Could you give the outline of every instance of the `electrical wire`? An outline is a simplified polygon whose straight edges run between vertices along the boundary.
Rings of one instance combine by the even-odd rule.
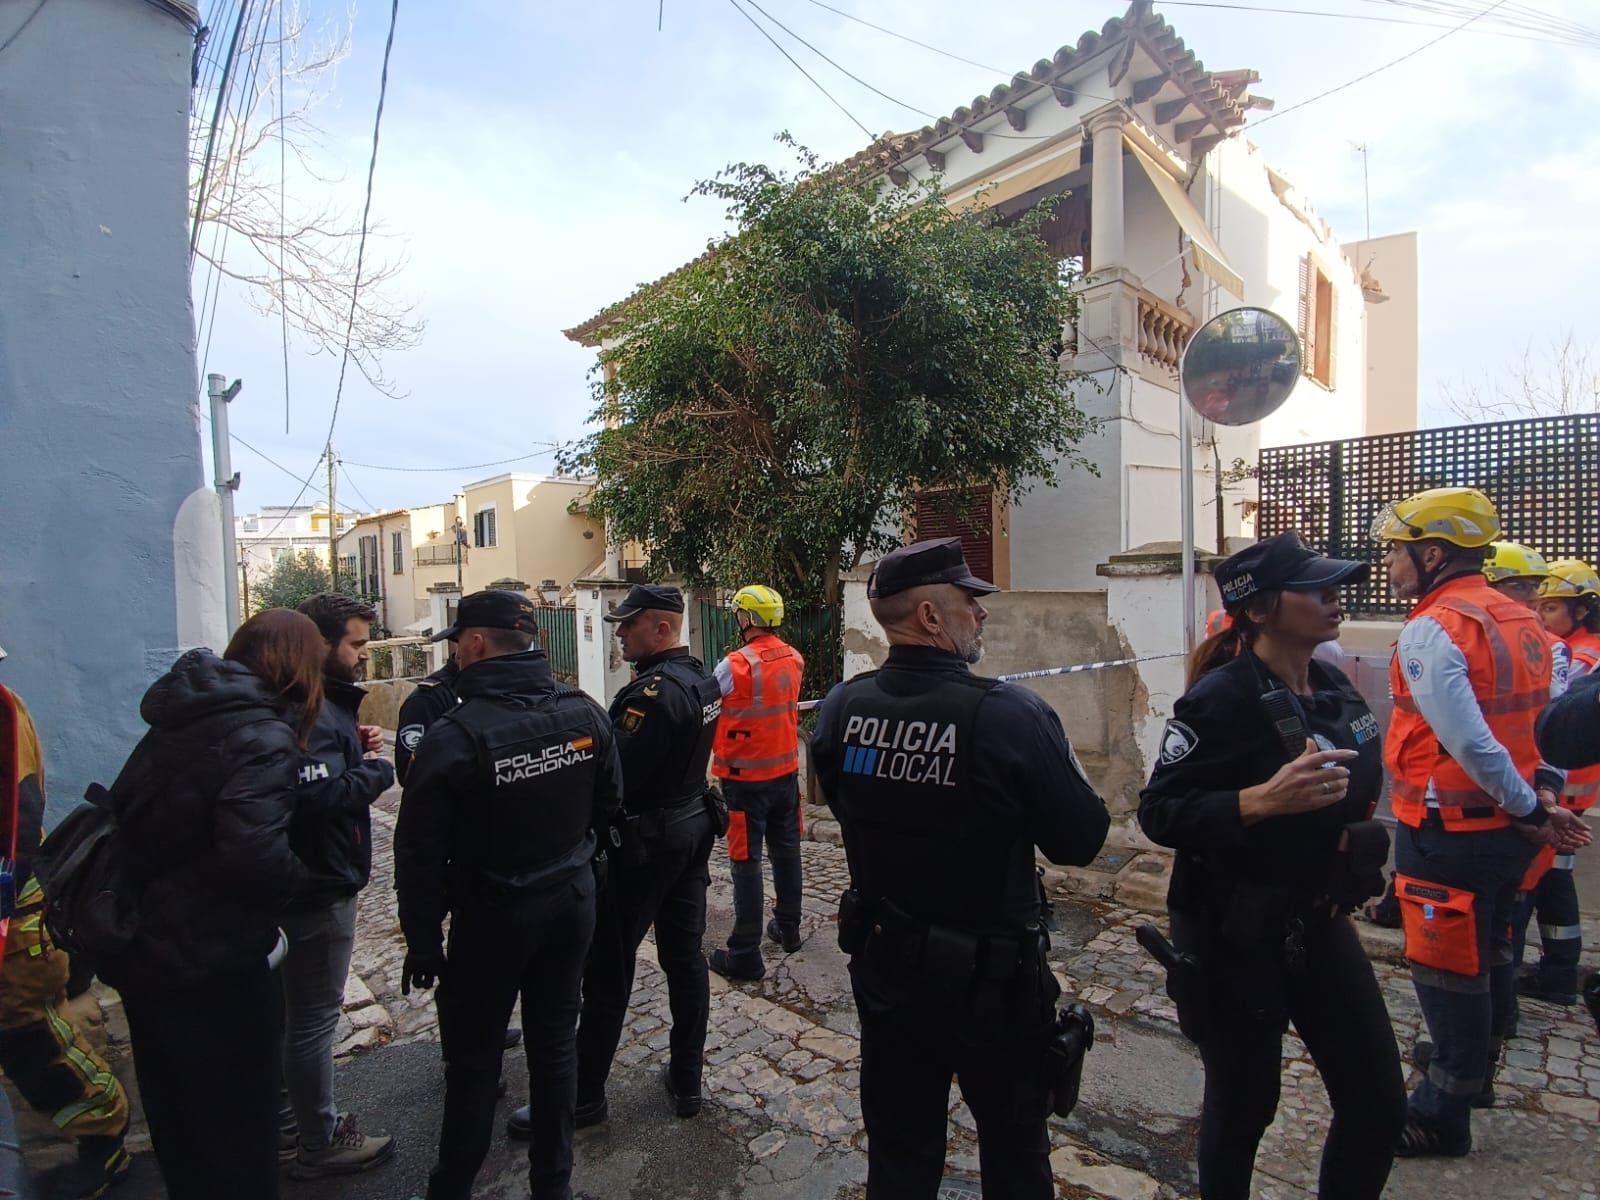
[[[236,59],[240,37],[248,15],[251,0],[242,0],[224,65],[202,162],[190,239],[190,266],[191,276],[197,251],[201,224],[208,196],[208,186],[216,137],[225,103],[229,95],[232,69]]]
[[[339,464],[340,473],[365,506],[368,513],[378,511],[378,507],[369,500],[354,481],[350,475],[344,460],[340,459]]]
[[[5,41],[0,43],[0,53],[2,53],[17,41],[40,13],[48,2],[48,0],[38,0],[37,4],[29,14]]]
[[[807,0],[813,5],[831,12],[848,20],[955,61],[984,70],[998,76],[1004,76],[1008,74],[1005,69],[982,63],[918,40],[840,9],[821,0]]]
[[[514,457],[486,462],[447,467],[426,467],[353,463],[343,460],[346,464],[369,470],[396,472],[429,473],[457,473],[513,463],[558,452],[575,444],[575,440],[562,443],[550,443],[543,449]]]
[[[1159,0],[1164,6],[1219,10],[1280,15],[1290,15],[1449,30],[1450,25],[1404,17],[1310,9],[1289,8],[1249,3],[1227,2],[1223,0]],[[1568,38],[1541,35],[1535,32],[1514,32],[1491,28],[1473,31],[1489,36],[1557,45],[1600,47],[1600,42],[1581,42]],[[1442,10],[1405,5],[1419,12],[1438,12]],[[1394,0],[1383,0],[1387,7]]]
[[[283,0],[277,0],[278,78],[278,136],[280,152],[279,239],[279,297],[283,374],[285,435],[290,434],[290,416],[291,404],[286,274],[286,145],[287,141],[286,109],[285,33],[283,15]]]
[[[1406,53],[1356,77],[1309,98],[1272,113],[1250,125],[1253,129],[1356,85],[1398,65],[1420,54],[1503,6],[1508,0],[1495,0],[1488,7],[1467,18],[1464,22]]]
[[[876,141],[880,135],[875,133],[864,124],[840,101],[817,80],[763,27],[747,12],[741,7],[737,0],[729,0],[730,4],[748,21],[799,71],[836,107],[872,141]]]

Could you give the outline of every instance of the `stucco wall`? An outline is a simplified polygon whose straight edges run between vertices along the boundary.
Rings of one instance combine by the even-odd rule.
[[[187,132],[192,30],[160,7],[131,0],[54,0],[6,51],[0,74],[0,263],[0,512],[4,512],[8,552],[0,573],[0,637],[10,654],[0,677],[29,703],[43,734],[53,815],[72,807],[92,779],[109,782],[144,727],[137,714],[139,696],[187,640],[217,640],[222,632],[209,605],[191,606],[180,634],[177,596],[219,556],[186,552],[196,538],[213,536],[202,504],[178,531],[178,511],[203,482],[193,324],[187,268]],[[8,35],[24,6],[5,5]]]
[[[519,482],[516,486],[518,508],[516,514],[518,576],[536,588],[544,578],[554,579],[558,587],[566,587],[576,577],[592,566],[603,550],[603,528],[599,523],[569,512],[567,507],[589,490],[587,485],[545,480]],[[594,535],[585,539],[584,532]]]

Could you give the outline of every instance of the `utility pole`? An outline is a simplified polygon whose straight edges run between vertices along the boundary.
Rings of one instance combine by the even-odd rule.
[[[328,533],[330,578],[333,591],[338,592],[338,546],[336,484],[336,470],[337,460],[335,450],[330,440],[326,447],[328,507]]]
[[[1369,168],[1369,146],[1365,143],[1359,144],[1352,142],[1352,148],[1362,156],[1363,164],[1363,178],[1366,232],[1365,236],[1367,240],[1371,240],[1370,199]]]
[[[224,374],[208,374],[208,393],[212,426],[214,469],[214,484],[220,500],[223,545],[224,581],[225,625],[230,638],[240,623],[239,581],[231,566],[238,559],[234,519],[234,493],[239,486],[240,476],[231,468],[231,446],[228,421],[228,405],[241,389],[243,382],[237,381],[227,387]]]

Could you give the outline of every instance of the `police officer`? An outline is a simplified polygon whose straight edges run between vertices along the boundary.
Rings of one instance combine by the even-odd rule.
[[[718,683],[681,643],[685,604],[682,591],[670,585],[637,585],[602,619],[614,625],[623,659],[634,665],[635,675],[609,707],[625,781],[624,805],[609,852],[609,881],[600,898],[594,942],[583,978],[583,1006],[578,1032],[577,1127],[583,1128],[608,1118],[605,1085],[627,1013],[639,945],[653,923],[659,962],[666,976],[672,1017],[669,1057],[661,1077],[678,1117],[694,1117],[702,1108],[701,1073],[709,1010],[708,970],[703,950],[709,858],[716,832],[707,792],[707,768],[721,705]],[[526,1136],[526,1109],[515,1112],[508,1125],[512,1136]]]
[[[395,765],[398,782],[404,784],[414,754],[428,728],[440,717],[452,709],[458,702],[454,687],[460,672],[456,662],[456,642],[452,638],[448,642],[448,658],[443,667],[419,681],[398,712],[395,748]],[[442,633],[431,640],[435,641],[446,640]]]
[[[1258,1145],[1277,1108],[1284,1031],[1292,1020],[1323,1075],[1334,1113],[1322,1159],[1319,1195],[1334,1200],[1379,1197],[1392,1165],[1394,1143],[1404,1124],[1404,1084],[1390,1020],[1375,975],[1345,914],[1381,888],[1388,838],[1370,819],[1382,789],[1381,745],[1377,720],[1344,673],[1314,656],[1316,646],[1337,638],[1342,617],[1338,586],[1367,576],[1368,564],[1321,556],[1292,533],[1269,538],[1232,556],[1215,570],[1229,619],[1194,652],[1188,691],[1177,701],[1137,815],[1146,835],[1177,851],[1167,897],[1174,941],[1199,964],[1193,994],[1178,994],[1183,1028],[1198,1042],[1206,1071],[1198,1154],[1199,1188],[1203,1200],[1246,1200]]]
[[[1393,593],[1416,602],[1400,634],[1389,674],[1395,707],[1386,737],[1385,754],[1396,820],[1396,881],[1413,981],[1434,1048],[1425,1077],[1410,1098],[1407,1123],[1396,1151],[1403,1156],[1463,1156],[1471,1151],[1470,1100],[1483,1092],[1494,1073],[1511,1011],[1515,974],[1511,933],[1518,888],[1537,845],[1554,842],[1558,854],[1588,843],[1588,831],[1573,813],[1540,803],[1533,784],[1540,760],[1533,733],[1536,716],[1549,701],[1552,661],[1539,621],[1526,607],[1489,587],[1482,573],[1487,548],[1501,530],[1493,502],[1475,488],[1430,489],[1389,507],[1373,525]]]
[[[818,779],[841,825],[852,881],[840,908],[840,944],[847,951],[861,1030],[861,1106],[868,1137],[868,1200],[933,1199],[942,1179],[952,1074],[976,1120],[985,1192],[1018,1200],[1045,1200],[1053,1194],[1046,1123],[1054,1083],[1047,1054],[1059,988],[1045,961],[1048,939],[1040,926],[1033,847],[1056,863],[1088,864],[1101,848],[1110,822],[1105,806],[1079,768],[1055,713],[1031,691],[970,673],[982,649],[983,597],[999,589],[972,576],[956,537],[907,545],[881,559],[868,587],[872,611],[891,643],[885,666],[834,687],[822,705],[811,749]]]
[[[411,767],[395,835],[395,866],[400,918],[407,945],[401,991],[440,984],[438,1004],[447,1091],[438,1154],[428,1185],[427,1200],[466,1200],[490,1142],[504,1028],[519,994],[530,1074],[535,1086],[531,1108],[530,1179],[534,1200],[568,1200],[570,1189],[576,1075],[574,1046],[581,974],[594,929],[596,830],[606,828],[621,801],[620,767],[609,720],[586,695],[558,684],[535,640],[533,605],[514,592],[484,591],[464,597],[449,635],[457,640],[459,704],[425,733]],[[443,946],[442,922],[452,915],[448,955]]]

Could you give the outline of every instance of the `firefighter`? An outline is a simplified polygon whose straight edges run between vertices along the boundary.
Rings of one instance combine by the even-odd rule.
[[[1396,1150],[1401,1156],[1463,1156],[1471,1151],[1470,1102],[1493,1076],[1511,1010],[1515,976],[1511,930],[1519,885],[1538,845],[1554,842],[1559,852],[1588,842],[1588,831],[1572,812],[1540,804],[1533,783],[1540,759],[1533,737],[1534,721],[1549,699],[1552,657],[1537,618],[1528,609],[1489,586],[1482,573],[1489,546],[1501,529],[1493,502],[1474,488],[1441,488],[1423,492],[1388,507],[1373,524],[1391,589],[1398,597],[1416,602],[1398,640],[1389,675],[1395,707],[1384,746],[1397,829],[1396,882],[1413,982],[1434,1048],[1425,1077],[1410,1097],[1407,1123]]]
[[[709,968],[733,980],[760,980],[766,971],[761,946],[763,898],[761,858],[764,844],[771,861],[776,896],[773,917],[766,925],[766,937],[790,953],[800,948],[802,872],[799,846],[803,828],[798,782],[798,704],[805,663],[802,654],[776,633],[785,618],[783,597],[772,587],[753,585],[740,589],[730,600],[743,645],[720,661],[714,671],[724,700],[713,749],[712,774],[719,780],[731,815],[727,839],[733,883],[735,919],[727,947],[713,950]]]

